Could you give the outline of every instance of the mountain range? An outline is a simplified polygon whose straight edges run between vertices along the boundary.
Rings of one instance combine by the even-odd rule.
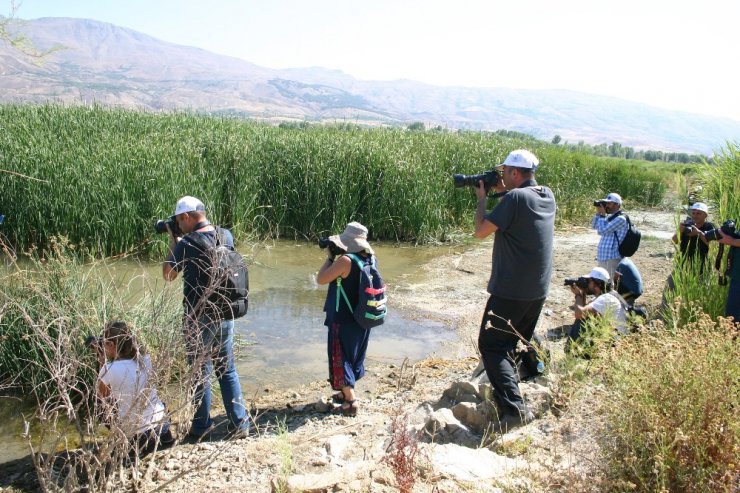
[[[407,80],[383,81],[358,80],[340,71],[317,67],[293,69],[271,69],[235,58],[216,54],[197,48],[168,43],[139,32],[98,21],[69,18],[43,18],[12,25],[25,35],[37,49],[59,48],[40,58],[31,57],[0,41],[0,102],[26,103],[59,102],[66,104],[96,104],[145,110],[187,110],[272,121],[343,121],[373,125],[407,125],[412,122],[452,129],[487,130],[516,130],[550,141],[555,134],[572,143],[580,141],[591,144],[618,142],[635,148],[710,154],[720,149],[726,142],[740,140],[740,122],[729,119],[667,110],[616,98],[562,90],[524,90],[504,88],[443,87]]]

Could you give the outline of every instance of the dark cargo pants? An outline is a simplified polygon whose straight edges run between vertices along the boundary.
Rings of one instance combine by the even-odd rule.
[[[517,341],[529,342],[532,338],[545,299],[526,301],[509,300],[491,295],[488,300],[481,324],[478,345],[487,375],[491,383],[495,401],[503,415],[517,415],[525,411],[525,405],[518,384],[519,379],[515,360]]]

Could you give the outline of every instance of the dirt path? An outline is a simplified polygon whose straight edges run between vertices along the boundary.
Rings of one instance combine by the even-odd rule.
[[[391,438],[390,422],[398,413],[410,413],[412,422],[424,407],[432,408],[449,386],[457,381],[468,380],[477,363],[475,344],[483,306],[488,295],[485,290],[490,270],[491,239],[472,246],[461,254],[446,255],[418,268],[424,270],[423,283],[392,286],[393,307],[414,317],[438,319],[459,335],[458,339],[416,365],[398,367],[368,360],[368,373],[358,386],[362,409],[357,419],[325,413],[320,399],[331,394],[326,382],[314,382],[286,391],[261,392],[254,396],[259,434],[246,439],[224,442],[217,432],[210,443],[182,444],[159,454],[156,467],[147,472],[148,488],[158,487],[168,491],[332,491],[397,491],[392,473],[381,463]],[[526,445],[507,454],[520,465],[496,480],[462,476],[454,472],[442,472],[431,465],[436,445],[427,445],[421,462],[421,475],[414,491],[501,491],[496,487],[541,489],[555,478],[588,474],[588,461],[594,452],[586,431],[579,428],[586,409],[556,416],[550,411],[516,433],[511,443]],[[598,235],[585,227],[557,233],[554,244],[554,270],[549,294],[537,331],[544,336],[550,330],[572,322],[572,294],[563,285],[563,279],[584,274],[593,267]],[[646,290],[641,302],[656,307],[671,264],[673,215],[661,212],[641,212],[630,214],[644,235],[641,247],[633,259],[642,274]],[[562,352],[562,341],[549,341],[553,353]]]

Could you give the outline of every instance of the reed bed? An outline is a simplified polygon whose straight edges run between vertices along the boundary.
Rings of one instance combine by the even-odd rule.
[[[501,162],[513,148],[530,147],[542,160],[537,179],[555,190],[559,204],[558,222],[583,221],[590,212],[590,200],[617,190],[632,203],[649,206],[659,203],[665,190],[665,176],[616,159],[599,158],[571,152],[543,143],[532,147],[532,140],[480,132],[417,132],[388,128],[369,129],[346,125],[281,128],[230,119],[182,113],[155,114],[96,107],[0,105],[0,209],[6,216],[5,233],[19,252],[35,246],[46,250],[51,237],[62,234],[75,243],[97,248],[102,255],[161,249],[165,240],[154,235],[152,221],[170,215],[176,199],[188,193],[205,201],[212,219],[232,229],[238,239],[265,237],[311,238],[341,230],[350,219],[367,224],[374,239],[422,242],[443,240],[470,227],[474,209],[474,193],[453,189],[451,173],[477,174]]]

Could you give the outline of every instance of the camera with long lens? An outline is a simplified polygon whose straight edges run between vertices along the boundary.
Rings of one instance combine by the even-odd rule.
[[[696,223],[695,222],[691,217],[687,217],[682,223],[684,227],[684,231],[687,232],[691,232],[691,230],[695,227]]]
[[[460,188],[468,186],[471,187],[477,187],[482,180],[486,191],[487,191],[498,186],[501,181],[501,176],[499,172],[495,170],[491,170],[480,174],[475,175],[453,174],[454,188]]]
[[[174,215],[164,220],[157,220],[154,226],[155,232],[160,234],[167,233],[168,230],[167,225],[169,228],[176,236],[183,236],[179,228],[176,220]]]
[[[721,226],[720,228],[716,228],[712,230],[705,232],[704,236],[708,241],[717,240],[724,236],[728,236],[734,238],[740,238],[736,231],[736,222],[733,220],[726,220]]]
[[[330,238],[326,237],[320,237],[318,240],[318,246],[322,249],[328,248],[333,258],[334,257],[345,254],[346,252],[345,250],[337,246]]]
[[[570,286],[574,285],[582,289],[587,289],[589,281],[589,278],[585,277],[580,277],[576,278],[568,278],[564,280],[564,286]]]
[[[592,204],[596,207],[605,207],[607,203],[607,201],[603,200],[595,200]]]
[[[85,347],[91,350],[100,350],[102,347],[103,338],[99,336],[90,335],[85,338],[84,343]]]

